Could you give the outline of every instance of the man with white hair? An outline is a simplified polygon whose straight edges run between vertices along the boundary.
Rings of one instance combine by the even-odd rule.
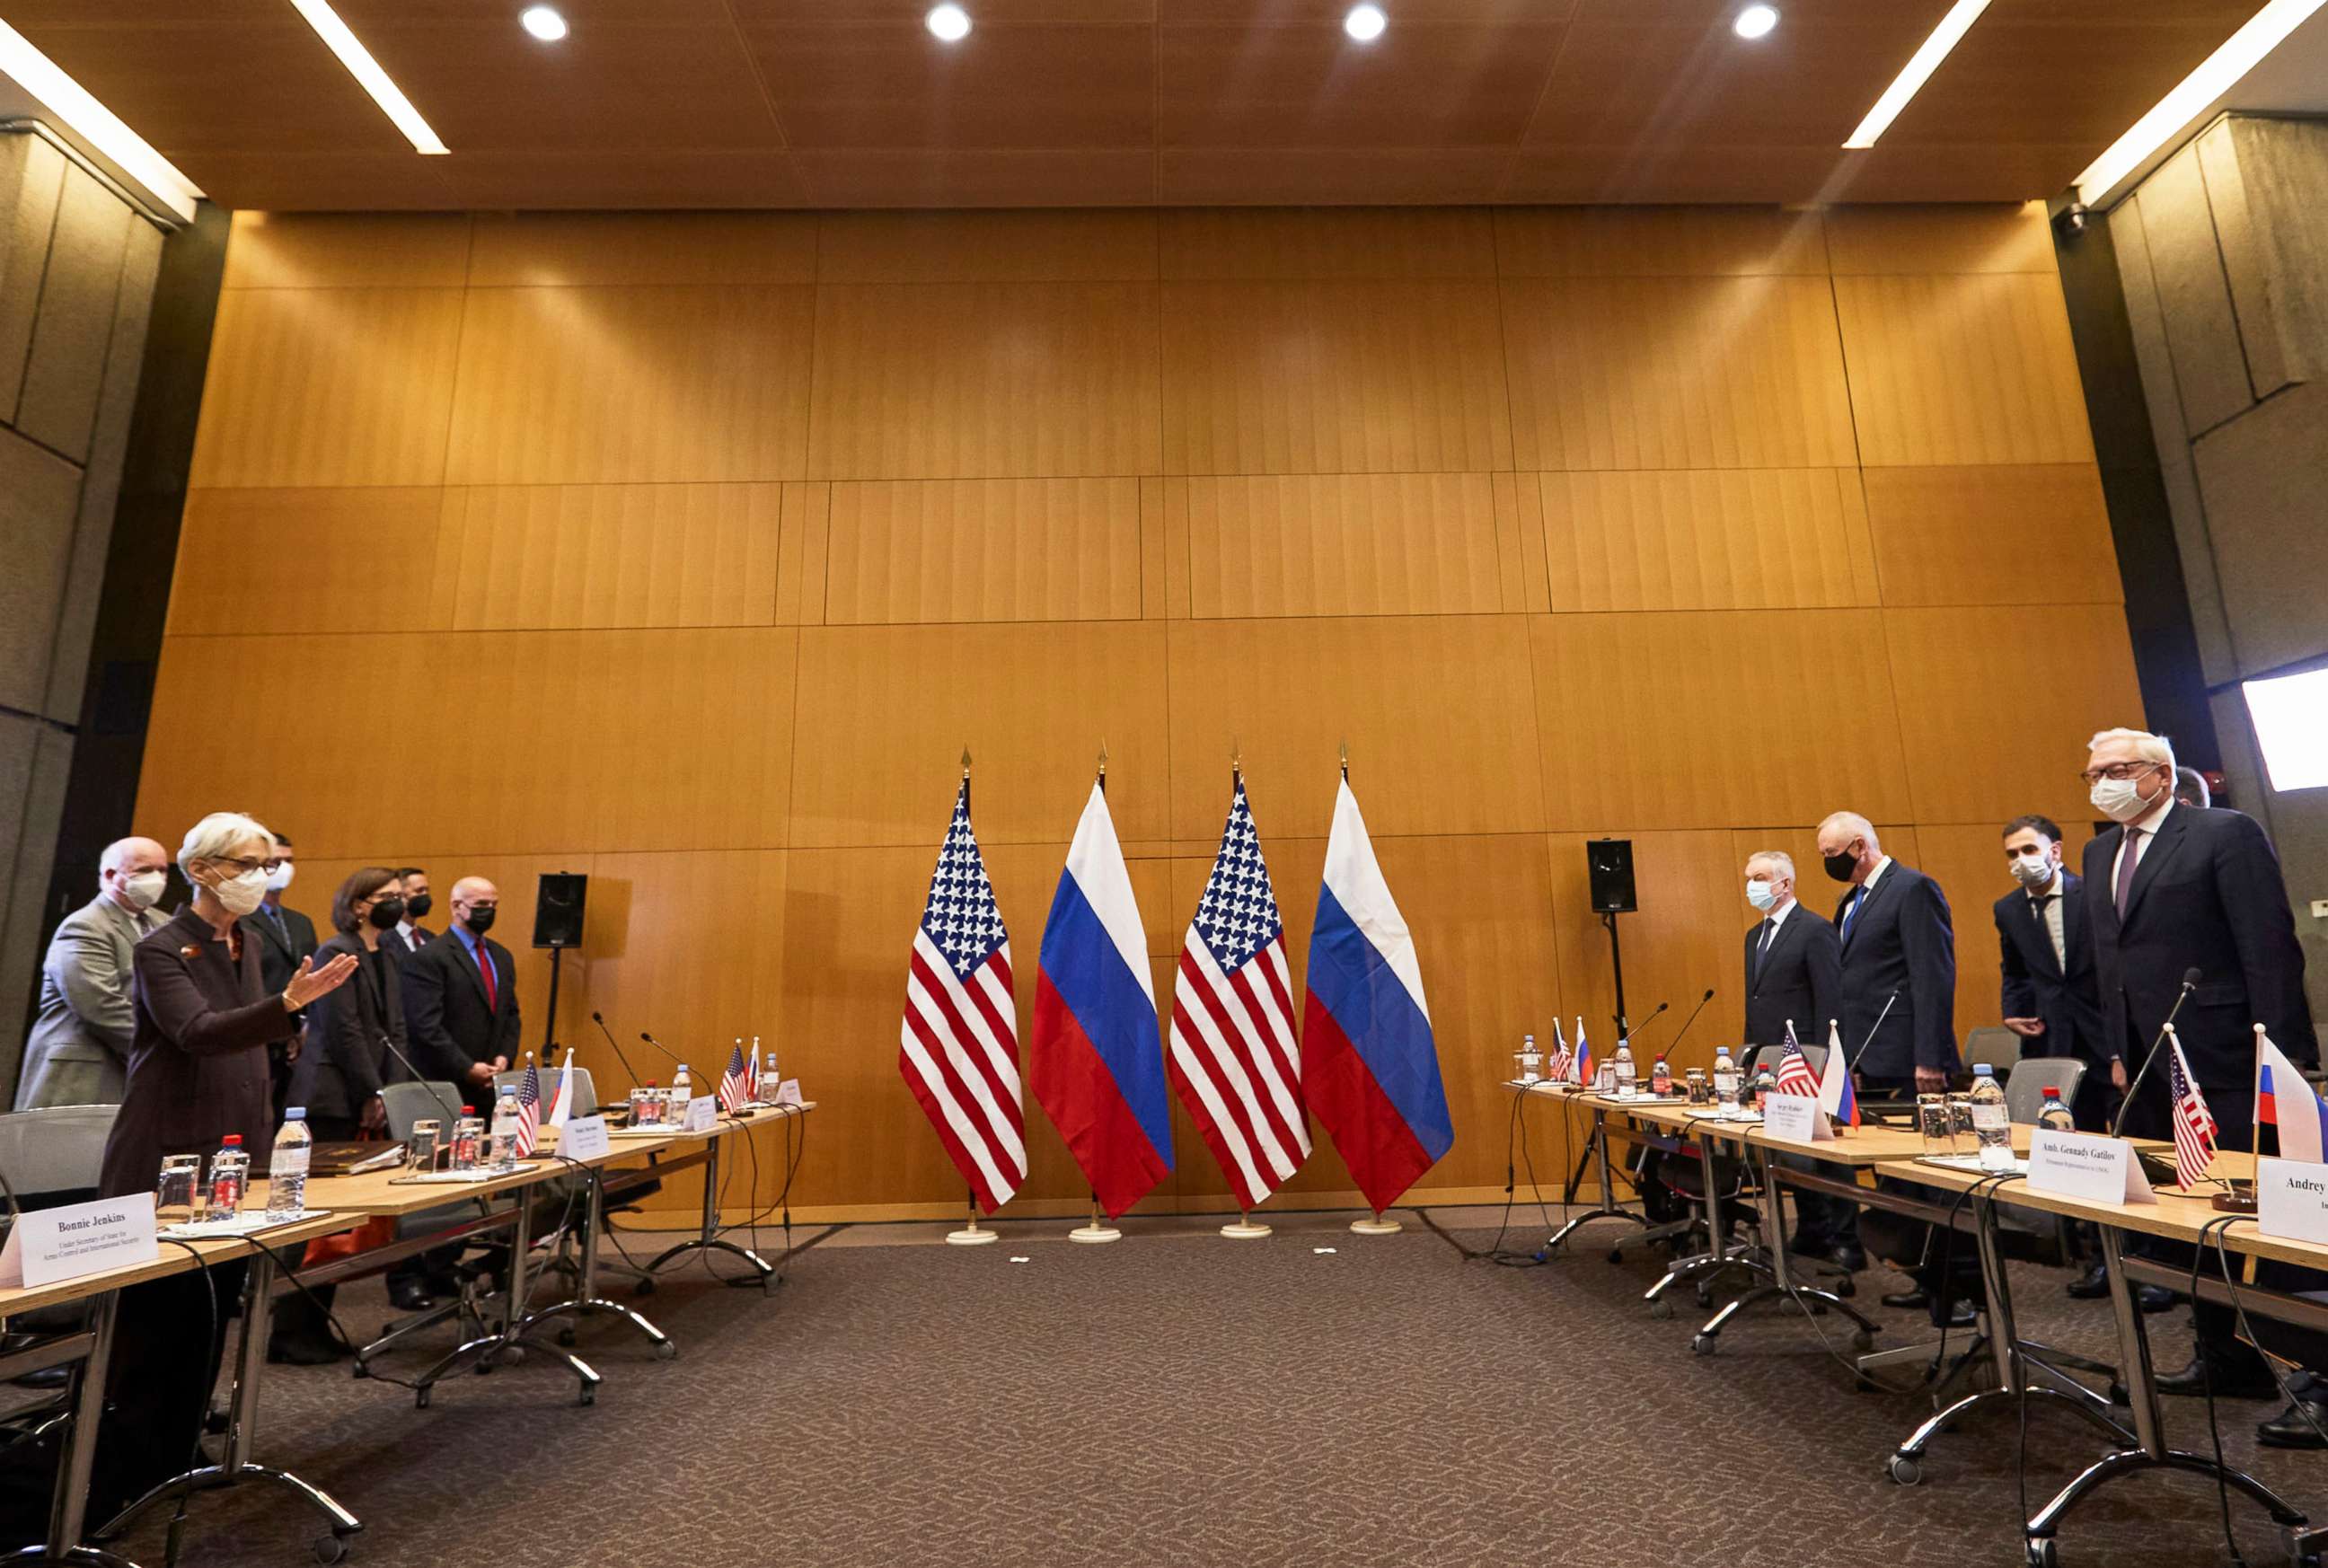
[[[2170,1074],[2164,1063],[2141,1067],[2192,970],[2197,976],[2174,1020],[2183,1055],[2217,1125],[2220,1146],[2243,1150],[2251,1147],[2258,1023],[2292,1060],[2306,1066],[2318,1061],[2317,1043],[2304,989],[2304,958],[2278,861],[2259,824],[2239,812],[2178,805],[2175,756],[2164,737],[2118,728],[2093,736],[2083,775],[2095,811],[2117,824],[2088,844],[2083,861],[2103,1019],[2102,1047],[2137,1080],[2123,1124],[2131,1134],[2165,1139],[2172,1137]],[[2276,1388],[2261,1357],[2236,1338],[2233,1310],[2201,1301],[2192,1308],[2199,1352],[2187,1368],[2158,1378],[2161,1392],[2267,1398]],[[2266,1424],[2263,1441],[2319,1446],[2299,1411]]]
[[[127,1060],[134,1032],[130,977],[134,944],[161,924],[151,909],[165,887],[168,856],[161,843],[134,836],[109,844],[101,855],[98,897],[61,921],[44,957],[38,1015],[27,1042],[14,1103],[17,1110],[77,1104],[117,1103],[125,1094]]]

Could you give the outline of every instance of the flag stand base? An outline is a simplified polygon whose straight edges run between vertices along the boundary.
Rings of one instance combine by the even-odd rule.
[[[1122,1239],[1122,1234],[1119,1228],[1094,1221],[1071,1231],[1067,1238],[1073,1242],[1088,1244],[1099,1244],[1115,1242]]]
[[[1225,1237],[1242,1240],[1265,1238],[1272,1234],[1272,1227],[1266,1224],[1252,1222],[1249,1212],[1241,1211],[1238,1221],[1222,1225],[1218,1233]]]
[[[976,1246],[992,1244],[1000,1239],[999,1233],[982,1228],[973,1220],[963,1228],[948,1233],[945,1238],[948,1244],[962,1246]]]
[[[1401,1233],[1403,1227],[1400,1221],[1380,1215],[1352,1221],[1348,1228],[1352,1233],[1363,1235],[1385,1235]]]

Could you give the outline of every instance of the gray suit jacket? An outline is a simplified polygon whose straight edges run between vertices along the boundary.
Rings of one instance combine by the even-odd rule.
[[[162,922],[152,911],[135,916],[102,895],[67,916],[55,932],[45,955],[38,1014],[26,1045],[15,1102],[18,1110],[73,1104],[117,1103],[125,1096],[127,1059],[135,1029],[129,980],[135,943]]]

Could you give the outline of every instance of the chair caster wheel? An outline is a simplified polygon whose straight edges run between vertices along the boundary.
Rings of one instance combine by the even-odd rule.
[[[1844,1275],[1834,1283],[1834,1291],[1838,1297],[1850,1298],[1856,1295],[1856,1282],[1850,1275]]]
[[[526,1359],[526,1349],[522,1345],[510,1344],[503,1349],[502,1356],[511,1366],[521,1366]]]
[[[350,1544],[341,1536],[328,1533],[316,1538],[312,1545],[312,1550],[317,1563],[329,1565],[342,1562],[348,1554]]]
[[[432,1401],[433,1387],[421,1387],[415,1392],[415,1408],[424,1410],[429,1408]]]
[[[1621,1248],[1616,1248],[1612,1247],[1606,1255],[1606,1262],[1612,1265],[1620,1264],[1623,1261],[1623,1253]]]
[[[587,1385],[580,1390],[577,1403],[584,1407],[594,1406],[596,1402],[596,1387]]]
[[[2056,1542],[2052,1537],[2031,1538],[2026,1544],[2026,1561],[2030,1568],[2059,1568],[2059,1554]]]
[[[1716,1353],[1719,1344],[1718,1338],[1703,1332],[1694,1336],[1690,1347],[1694,1354],[1703,1357],[1710,1357]]]
[[[1697,1305],[1702,1310],[1709,1310],[1713,1307],[1713,1295],[1710,1288],[1701,1284],[1695,1291]]]
[[[1661,1321],[1671,1319],[1674,1310],[1671,1302],[1662,1295],[1649,1301],[1649,1315],[1653,1319]]]
[[[632,1292],[634,1297],[644,1297],[655,1293],[656,1282],[652,1278],[642,1278],[634,1285]]]
[[[2108,1385],[2107,1397],[2110,1404],[2117,1407],[2130,1407],[2130,1394],[2123,1381],[2113,1379]]]
[[[676,1358],[677,1349],[675,1343],[667,1340],[655,1346],[655,1354],[658,1359],[667,1361]]]
[[[559,1329],[556,1337],[557,1342],[562,1347],[571,1347],[577,1342],[575,1330],[571,1327]]]
[[[1871,1331],[1861,1328],[1854,1335],[1851,1342],[1854,1349],[1863,1353],[1872,1349],[1873,1343],[1873,1337]]]
[[[351,1374],[353,1378],[361,1380],[369,1379],[371,1376],[368,1364],[359,1360],[351,1369]]]
[[[1887,1461],[1887,1471],[1892,1480],[1903,1487],[1918,1485],[1921,1479],[1920,1466],[1915,1459],[1906,1454],[1895,1453]]]

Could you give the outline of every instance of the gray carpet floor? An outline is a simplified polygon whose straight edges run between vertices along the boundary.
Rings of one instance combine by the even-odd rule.
[[[396,1389],[331,1369],[271,1368],[260,1453],[337,1493],[368,1522],[352,1560],[369,1568],[473,1563],[709,1568],[750,1565],[1391,1564],[1796,1565],[1821,1558],[1906,1568],[2019,1561],[2015,1422],[2004,1412],[1940,1441],[1918,1488],[1894,1486],[1882,1461],[1926,1407],[1917,1396],[1860,1393],[1802,1319],[1767,1310],[1734,1326],[1713,1357],[1690,1355],[1695,1305],[1655,1322],[1637,1299],[1657,1271],[1645,1258],[1610,1267],[1599,1247],[1525,1270],[1469,1260],[1431,1230],[1360,1239],[1321,1216],[1260,1244],[1152,1233],[1088,1249],[1040,1225],[981,1250],[881,1243],[926,1233],[859,1227],[795,1255],[774,1296],[681,1275],[640,1303],[681,1346],[666,1364],[625,1329],[592,1326],[580,1348],[608,1378],[594,1409],[577,1408],[571,1378],[540,1361],[448,1383],[426,1413]],[[2214,1488],[2193,1479],[2147,1477],[2120,1483],[2070,1517],[2063,1561],[2177,1568],[2225,1562]],[[196,1568],[304,1563],[314,1517],[277,1493],[254,1488],[194,1498],[181,1562]],[[2328,1461],[2255,1450],[2251,1428],[2273,1405],[2225,1404],[2225,1444],[2297,1501],[2328,1513]],[[2107,1318],[2033,1272],[2019,1279],[2025,1329],[2070,1347],[2108,1353]],[[2041,1409],[2029,1421],[2027,1491],[2042,1499],[2099,1450],[2091,1428]],[[2235,1500],[2241,1545],[2258,1563],[2277,1555],[2265,1516]],[[2209,1449],[2203,1403],[2170,1401],[2171,1438]],[[2160,1363],[2176,1366],[2190,1348],[2182,1314],[2153,1320]],[[383,1316],[377,1285],[347,1290],[343,1314],[366,1330]],[[158,1522],[130,1537],[130,1555],[152,1568],[164,1557]],[[1892,1313],[1882,1344],[1920,1337],[1913,1316]],[[1867,1297],[1900,1282],[1880,1270],[1861,1276]]]

